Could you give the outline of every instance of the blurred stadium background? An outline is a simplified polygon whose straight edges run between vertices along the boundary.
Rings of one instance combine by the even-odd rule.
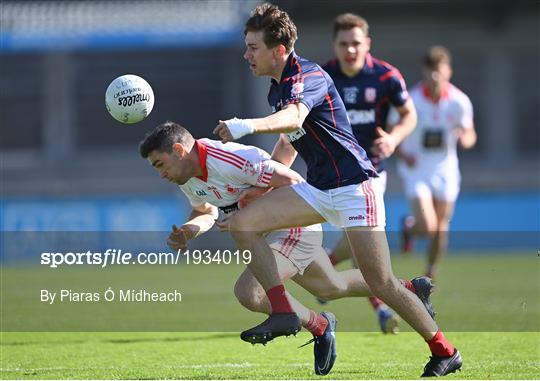
[[[2,202],[1,230],[167,230],[171,224],[180,222],[188,207],[175,187],[160,180],[155,172],[138,156],[137,145],[147,131],[167,119],[181,122],[197,137],[210,137],[217,120],[235,116],[254,117],[268,113],[266,98],[268,79],[254,79],[243,60],[243,21],[257,2],[229,0],[211,1],[40,1],[1,1],[0,6],[0,99]],[[478,145],[471,152],[461,152],[462,192],[451,228],[456,231],[533,232],[524,248],[537,249],[540,222],[539,173],[540,132],[540,14],[538,1],[317,1],[290,0],[275,2],[290,13],[300,29],[296,52],[322,64],[332,57],[331,27],[334,16],[345,11],[356,12],[369,20],[373,42],[372,53],[400,68],[409,87],[420,80],[421,55],[431,44],[446,44],[454,56],[454,83],[470,96],[475,108],[475,121],[479,136]],[[112,79],[126,72],[142,76],[152,85],[157,100],[152,114],[138,125],[123,125],[110,118],[104,106],[104,91]],[[408,210],[396,177],[391,175],[387,197],[388,230],[397,230],[398,220]],[[243,141],[271,149],[275,137],[252,137]],[[520,237],[511,245],[524,243]]]
[[[108,266],[76,266],[53,269],[38,265],[40,251],[75,251],[106,248],[167,250],[164,239],[172,223],[182,222],[190,208],[176,187],[163,181],[138,154],[138,143],[152,127],[169,119],[182,123],[197,137],[210,137],[218,119],[267,115],[268,79],[254,79],[243,59],[243,22],[257,1],[223,0],[22,1],[0,0],[0,295],[2,315],[0,322],[0,378],[36,379],[219,378],[313,378],[311,350],[297,351],[301,338],[278,342],[266,348],[253,348],[239,341],[236,332],[260,321],[260,316],[242,309],[232,295],[233,280],[244,266]],[[463,178],[461,194],[451,226],[450,251],[442,270],[434,298],[439,321],[468,359],[460,378],[483,379],[537,378],[539,366],[540,269],[537,254],[540,242],[540,2],[531,0],[363,1],[282,0],[274,2],[289,12],[299,28],[298,53],[322,64],[332,57],[331,32],[333,18],[341,12],[355,12],[369,20],[373,39],[372,54],[399,67],[410,87],[420,80],[421,56],[431,44],[445,44],[454,55],[454,83],[470,96],[474,106],[479,142],[473,150],[460,153]],[[333,301],[329,307],[340,318],[340,355],[333,378],[410,379],[417,377],[425,359],[422,346],[406,333],[396,337],[382,336],[364,299]],[[157,103],[148,119],[136,125],[122,125],[109,116],[104,105],[104,91],[113,79],[126,72],[144,77],[153,87]],[[37,299],[41,289],[103,292],[107,287],[164,291],[179,288],[185,297],[181,304],[79,303],[44,304]],[[396,249],[399,221],[408,209],[391,161],[386,205],[390,244]],[[423,269],[423,257],[394,257],[396,275],[407,278]],[[290,290],[311,308],[320,309],[313,297],[292,284]],[[256,136],[241,141],[271,149],[275,136]],[[201,245],[219,245],[225,235],[216,232],[200,238]],[[202,334],[170,334],[179,331],[198,331]],[[138,331],[113,334],[92,331]],[[295,359],[291,369],[283,359]],[[34,266],[20,266],[21,260]]]

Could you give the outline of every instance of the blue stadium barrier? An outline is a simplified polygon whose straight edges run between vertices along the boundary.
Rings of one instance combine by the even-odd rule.
[[[1,207],[0,231],[69,231],[73,232],[90,231],[98,232],[133,231],[150,232],[169,231],[172,224],[180,224],[189,212],[190,207],[181,195],[121,198],[113,197],[6,199],[2,200]],[[532,191],[523,193],[475,194],[464,194],[459,198],[451,225],[450,249],[468,250],[517,249],[535,249],[539,248],[540,216],[540,196]],[[409,212],[409,206],[404,198],[397,196],[390,196],[386,198],[387,224],[391,246],[397,247],[400,219]]]

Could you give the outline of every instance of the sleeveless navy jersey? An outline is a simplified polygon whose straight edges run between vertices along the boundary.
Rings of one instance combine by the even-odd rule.
[[[397,107],[403,106],[409,97],[404,80],[400,73],[396,68],[385,62],[377,59],[367,54],[365,64],[358,74],[353,77],[346,76],[341,70],[337,58],[329,62],[322,67],[331,77],[345,105],[354,134],[360,144],[366,151],[370,159],[378,171],[384,170],[384,161],[373,155],[371,149],[373,142],[377,137],[375,128],[379,126],[385,128],[390,105]]]
[[[287,135],[291,143],[306,163],[307,167],[307,182],[318,189],[325,190],[359,183],[377,175],[365,152],[360,146],[352,133],[351,126],[348,120],[345,108],[331,78],[316,64],[300,57],[292,52],[288,58],[279,83],[272,79],[268,99],[273,113],[290,104],[303,103],[310,111],[301,128]]]

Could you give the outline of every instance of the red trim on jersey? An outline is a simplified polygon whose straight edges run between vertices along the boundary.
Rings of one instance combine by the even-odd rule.
[[[247,159],[239,155],[229,151],[224,150],[219,148],[208,146],[209,150],[221,155],[225,156],[235,161],[239,164],[243,166],[247,160]]]
[[[230,164],[242,170],[247,159],[244,159],[239,156],[223,150],[217,149],[213,147],[208,146],[208,154],[213,157],[217,158]]]
[[[367,65],[369,68],[373,68],[373,58],[369,52],[366,56],[366,57],[365,61]]]
[[[320,71],[316,71],[318,72],[314,72],[306,74],[302,77],[302,81],[306,78],[312,76],[323,76],[322,72]],[[283,83],[292,79],[292,77],[287,77],[283,79],[282,80],[281,82]]]
[[[328,103],[330,107],[331,111],[332,118],[334,126],[337,130],[337,126],[334,115],[334,110],[332,100],[329,94],[327,93],[325,97],[325,99]]]
[[[331,160],[335,169],[337,177],[337,183],[336,188],[341,186],[340,185],[341,181],[341,177],[336,163],[334,158],[331,152],[330,151],[322,141],[311,126],[306,122],[304,124],[312,133],[321,146],[327,153]]]
[[[432,103],[436,104],[440,101],[443,100],[449,99],[449,89],[450,85],[449,85],[442,89],[441,94],[439,101],[438,101],[434,99],[434,98],[425,84],[421,84],[422,93],[426,99],[427,99]]]
[[[208,150],[208,155],[209,155],[217,159],[228,163],[238,168],[238,169],[242,169],[244,167],[237,163],[227,158],[228,157],[221,156],[215,152],[213,151]]]
[[[403,78],[400,72],[396,69],[393,69],[384,74],[379,77],[379,81],[383,82],[384,81],[390,78],[395,76],[397,78],[401,81],[403,80]]]
[[[315,72],[309,73],[304,75],[303,77],[304,79],[311,76],[323,76],[323,73],[321,71],[317,71]]]
[[[207,183],[208,177],[208,171],[206,162],[207,158],[207,146],[205,145],[201,142],[197,140],[195,142],[197,149],[199,160],[199,165],[203,172],[203,176],[198,176],[196,177],[203,181]]]
[[[376,58],[373,57],[373,61],[374,61],[379,64],[385,67],[390,70],[397,70],[394,66],[387,62],[383,60]]]
[[[301,69],[301,67],[297,59],[293,56],[294,63],[296,64],[297,68],[298,71],[297,76],[296,82],[303,82],[302,74]]]
[[[272,178],[272,173],[265,172],[261,177],[261,179],[260,181],[262,184],[269,185],[270,182]]]

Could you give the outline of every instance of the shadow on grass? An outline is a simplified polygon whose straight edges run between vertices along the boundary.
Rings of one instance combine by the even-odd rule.
[[[178,342],[193,341],[210,340],[232,338],[239,338],[239,333],[229,332],[231,333],[224,333],[204,335],[197,335],[185,337],[153,337],[137,338],[115,339],[105,339],[98,340],[96,341],[104,343],[121,344],[139,343],[150,342]],[[1,341],[0,346],[20,346],[43,345],[55,345],[78,344],[82,344],[90,342],[95,340],[89,339],[87,340],[72,340],[50,341],[46,340],[42,341],[24,341],[2,342]]]

